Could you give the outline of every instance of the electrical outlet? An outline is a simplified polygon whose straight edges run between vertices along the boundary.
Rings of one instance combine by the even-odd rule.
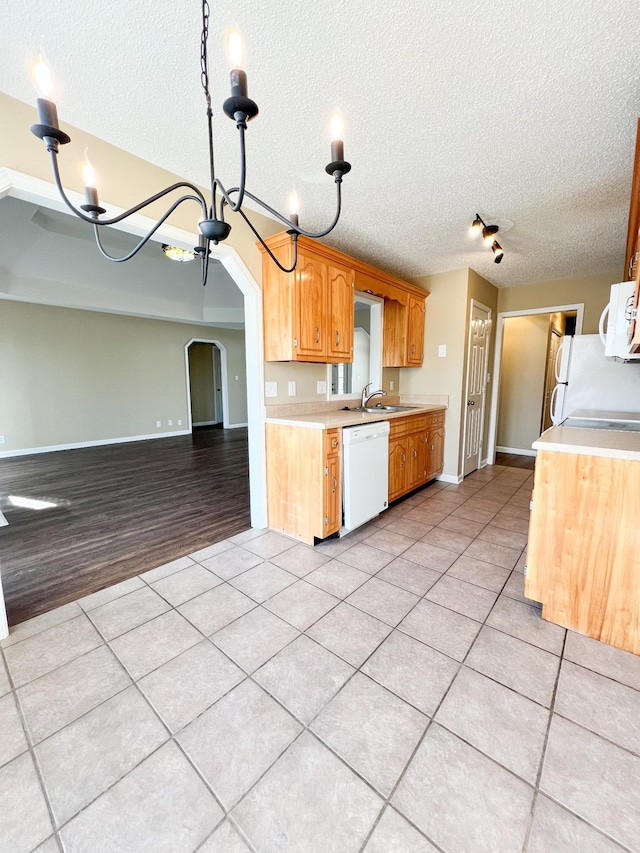
[[[235,374],[237,375],[234,375],[234,381],[239,381],[239,375]]]
[[[161,421],[157,420],[159,421],[156,421],[156,427],[159,428],[161,427]]]
[[[440,344],[442,345],[438,345],[438,357],[441,358],[445,358],[447,354],[447,348],[446,344]]]
[[[4,435],[0,435],[0,444],[5,444],[5,437]]]
[[[392,380],[390,380],[389,385],[389,389],[390,391],[394,391],[395,389],[395,382]]]
[[[296,382],[294,381],[289,381],[288,384],[288,395],[291,397],[296,396]]]
[[[172,420],[168,420],[168,426],[173,426],[173,422]]]
[[[270,381],[272,382],[265,382],[265,397],[269,398],[278,397],[278,391],[277,382]]]
[[[178,420],[178,426],[182,426],[182,422],[183,424],[182,420]]]
[[[317,394],[326,394],[327,390],[327,385],[326,381],[317,381]]]

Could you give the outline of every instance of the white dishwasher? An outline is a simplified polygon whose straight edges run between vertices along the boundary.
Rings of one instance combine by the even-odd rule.
[[[343,499],[344,523],[339,535],[344,535],[374,517],[388,507],[388,447],[390,426],[387,420],[364,425],[343,428]]]

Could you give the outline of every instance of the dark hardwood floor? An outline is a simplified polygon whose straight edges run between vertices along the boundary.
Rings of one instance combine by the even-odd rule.
[[[17,623],[238,533],[250,526],[247,429],[202,428],[187,436],[41,454],[0,460],[0,507],[10,524],[0,529],[0,567],[10,626]],[[53,502],[55,507],[38,510],[15,507],[8,500],[9,495]]]
[[[535,457],[517,454],[512,454],[497,452],[495,462],[496,464],[511,467],[521,468],[529,470],[534,470],[535,466]]]

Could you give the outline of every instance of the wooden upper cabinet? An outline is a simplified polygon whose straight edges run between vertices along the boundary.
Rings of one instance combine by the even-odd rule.
[[[322,360],[327,350],[326,307],[327,273],[326,266],[319,261],[300,255],[296,271],[290,275],[295,277],[294,315],[293,320],[293,349],[298,357],[313,360]]]
[[[329,304],[329,330],[328,353],[331,361],[346,362],[351,362],[353,358],[354,314],[354,278],[352,270],[331,263],[327,268]]]
[[[422,365],[424,354],[425,304],[424,298],[415,296],[410,293],[408,302],[407,313],[407,363],[411,365]]]
[[[634,166],[632,181],[624,271],[625,280],[635,280],[636,284],[635,289],[634,306],[637,310],[640,306],[640,119],[639,117],[637,130]],[[636,320],[630,324],[629,335],[629,341],[632,353],[640,353],[640,321]]]
[[[298,264],[295,273],[282,273],[261,246],[263,258],[264,347],[266,361],[300,361],[330,363],[351,362],[353,357],[354,289],[384,298],[383,367],[420,366],[423,358],[425,303],[428,292],[402,281],[314,240],[298,237]],[[283,232],[266,240],[270,249],[284,266],[291,266],[293,261],[293,243],[289,234]]]

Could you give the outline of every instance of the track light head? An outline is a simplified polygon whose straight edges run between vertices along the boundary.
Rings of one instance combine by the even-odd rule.
[[[495,239],[492,244],[491,248],[494,254],[494,263],[499,264],[503,260],[504,252],[502,248]]]
[[[499,226],[495,225],[485,225],[482,230],[482,234],[483,238],[488,245],[490,245],[494,242],[495,236],[499,230]]]
[[[478,213],[476,213],[476,217],[472,223],[470,230],[470,234],[475,237],[479,236],[482,230],[484,224]]]

